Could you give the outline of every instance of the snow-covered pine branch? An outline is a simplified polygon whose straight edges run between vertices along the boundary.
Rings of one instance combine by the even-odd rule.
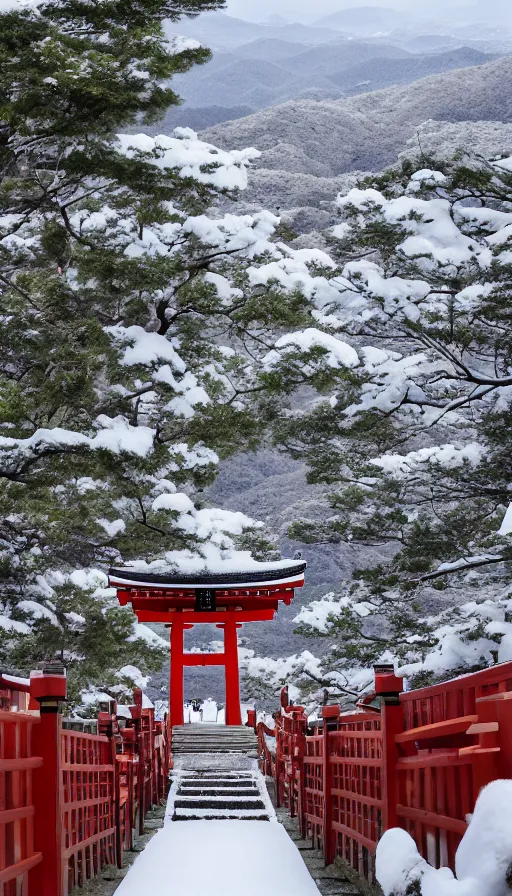
[[[410,163],[365,182],[337,200],[341,223],[332,230],[329,254],[313,250],[302,257],[272,262],[251,276],[290,290],[300,288],[315,304],[316,326],[280,339],[264,361],[283,388],[294,389],[302,376],[319,394],[302,410],[280,422],[281,443],[309,465],[309,480],[327,487],[330,507],[322,520],[297,520],[290,534],[299,541],[339,543],[357,567],[355,582],[342,583],[334,601],[329,595],[322,610],[299,615],[300,631],[330,638],[334,649],[322,662],[322,674],[341,663],[348,670],[381,659],[388,646],[410,676],[422,681],[480,667],[509,657],[511,630],[508,569],[511,558],[510,517],[512,474],[510,460],[512,349],[510,323],[512,255],[512,160],[489,161],[464,155],[430,170],[415,171]]]
[[[0,5],[0,90],[8,107],[0,126],[0,566],[2,581],[0,657],[26,674],[36,662],[57,656],[68,665],[75,701],[82,685],[103,687],[130,655],[144,673],[161,665],[163,642],[147,628],[134,626],[132,613],[115,606],[103,587],[81,587],[95,568],[105,569],[111,561],[186,562],[198,569],[237,556],[245,562],[250,543],[262,551],[268,547],[258,525],[247,516],[206,507],[200,493],[214,478],[220,458],[257,442],[275,413],[267,399],[274,383],[259,376],[263,358],[284,331],[311,324],[311,304],[305,296],[265,287],[251,279],[250,271],[285,255],[274,235],[279,219],[265,211],[254,215],[216,214],[211,207],[217,197],[244,189],[255,150],[225,152],[201,141],[188,129],[171,136],[148,137],[141,131],[178,100],[169,85],[171,76],[209,58],[209,50],[179,38],[177,19],[221,6],[221,0],[128,0],[124,4],[60,2],[23,4],[8,0]]]

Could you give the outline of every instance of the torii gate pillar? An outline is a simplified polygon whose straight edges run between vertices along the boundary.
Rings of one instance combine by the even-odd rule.
[[[182,614],[176,614],[176,618],[173,622],[170,629],[170,718],[171,726],[184,724],[184,628]]]
[[[183,613],[176,613],[171,625],[170,640],[171,651],[170,660],[170,726],[184,725],[184,670],[186,666],[224,665],[225,671],[225,725],[242,725],[241,713],[237,629],[242,626],[236,620],[233,613],[216,614],[224,620],[215,626],[224,631],[224,652],[212,654],[184,653],[184,630],[193,628],[193,625],[185,622]]]
[[[225,686],[226,697],[225,706],[225,725],[242,725],[240,699],[239,667],[238,654],[238,646],[237,629],[242,626],[236,624],[235,619],[230,619],[222,625],[217,626],[224,629]]]

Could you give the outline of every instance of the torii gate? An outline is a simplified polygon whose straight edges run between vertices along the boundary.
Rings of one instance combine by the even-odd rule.
[[[120,604],[124,606],[130,603],[140,622],[165,623],[170,629],[171,656],[170,669],[170,725],[175,726],[184,724],[184,667],[220,665],[225,667],[226,696],[226,725],[241,725],[241,718],[237,630],[243,623],[273,620],[280,602],[289,605],[294,597],[294,588],[304,586],[305,562],[280,561],[276,563],[260,563],[249,571],[192,574],[142,572],[129,567],[111,569],[109,575],[110,585],[116,589]],[[224,632],[224,653],[184,653],[184,631],[202,623],[213,624]]]

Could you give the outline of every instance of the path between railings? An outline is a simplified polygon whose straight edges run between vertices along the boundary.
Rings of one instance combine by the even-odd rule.
[[[242,890],[245,896],[260,896],[265,893],[277,893],[281,896],[355,896],[359,892],[338,868],[325,869],[317,853],[301,841],[289,820],[283,825],[277,817],[256,759],[244,754],[194,754],[177,755],[163,826],[131,867],[120,885],[110,891],[101,889],[89,891],[100,896],[138,896],[145,892],[178,896],[238,896]]]

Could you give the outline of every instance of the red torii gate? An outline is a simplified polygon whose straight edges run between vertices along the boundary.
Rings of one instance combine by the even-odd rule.
[[[110,585],[116,588],[119,601],[122,607],[130,603],[139,621],[165,623],[170,629],[171,654],[170,671],[170,722],[172,726],[184,724],[184,667],[220,665],[225,667],[226,694],[226,725],[241,725],[237,629],[244,623],[273,620],[280,601],[289,606],[294,596],[294,588],[304,586],[305,562],[280,561],[276,563],[261,563],[249,571],[192,574],[143,572],[129,567],[111,569],[109,575]],[[220,653],[184,653],[184,631],[204,623],[213,624],[224,632],[224,651]]]

